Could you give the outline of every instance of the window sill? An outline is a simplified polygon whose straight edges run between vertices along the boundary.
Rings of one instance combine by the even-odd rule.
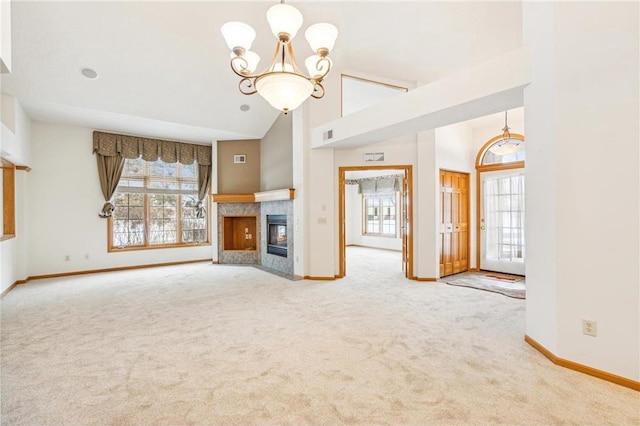
[[[204,242],[206,243],[188,244],[182,244],[160,245],[140,246],[116,247],[109,247],[107,252],[110,253],[122,252],[151,250],[162,249],[188,248],[208,246],[211,246],[211,242]]]

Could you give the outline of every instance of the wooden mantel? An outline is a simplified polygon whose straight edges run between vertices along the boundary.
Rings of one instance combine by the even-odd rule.
[[[239,203],[262,202],[276,201],[289,200],[293,200],[295,189],[291,188],[280,189],[246,194],[213,194],[213,201],[220,203]]]

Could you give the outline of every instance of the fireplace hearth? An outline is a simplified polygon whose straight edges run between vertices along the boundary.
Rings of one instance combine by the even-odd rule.
[[[266,215],[267,223],[267,253],[283,257],[288,257],[287,224],[287,215]]]

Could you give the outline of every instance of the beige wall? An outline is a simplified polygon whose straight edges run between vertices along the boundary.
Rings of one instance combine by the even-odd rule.
[[[293,187],[293,162],[292,139],[292,114],[280,114],[269,131],[265,135],[261,142],[261,179],[260,186],[262,191]]]
[[[241,141],[218,141],[217,156],[217,167],[218,193],[223,194],[238,194],[260,192],[260,140],[243,140]],[[242,164],[234,164],[234,155],[241,154],[246,155],[246,163]]]

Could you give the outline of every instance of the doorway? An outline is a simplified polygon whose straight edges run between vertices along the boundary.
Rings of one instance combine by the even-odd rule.
[[[480,269],[485,270],[520,275],[525,275],[524,259],[525,255],[524,238],[525,211],[524,188],[524,168],[499,171],[490,171],[481,173],[480,238]]]
[[[347,267],[346,256],[347,233],[346,226],[347,219],[346,214],[346,176],[349,171],[398,171],[400,175],[397,183],[398,201],[394,214],[398,223],[398,232],[401,240],[402,252],[401,264],[404,276],[410,279],[415,279],[413,271],[413,229],[412,225],[413,217],[413,202],[412,165],[390,165],[388,166],[361,166],[339,167],[338,174],[339,191],[338,222],[339,258],[339,272],[335,278],[341,278],[346,276]],[[379,216],[381,230],[389,224],[384,222],[385,214],[392,204],[384,205],[388,201],[383,195],[380,199],[379,211],[372,204],[371,211],[372,220]],[[364,204],[362,208],[368,208]]]
[[[525,186],[524,161],[525,157],[524,136],[511,133],[510,142],[518,147],[515,151],[506,153],[490,150],[493,146],[504,143],[503,136],[498,136],[488,141],[479,151],[476,162],[477,226],[477,256],[476,263],[481,270],[525,276]]]

